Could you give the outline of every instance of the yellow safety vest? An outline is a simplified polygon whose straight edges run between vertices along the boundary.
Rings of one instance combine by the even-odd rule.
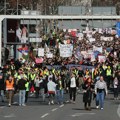
[[[111,76],[112,75],[111,71],[112,73],[111,69],[109,70],[107,70],[106,74],[107,76]]]

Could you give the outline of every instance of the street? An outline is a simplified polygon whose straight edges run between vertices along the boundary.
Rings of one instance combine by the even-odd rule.
[[[77,97],[76,104],[71,104],[66,102],[65,104],[61,105],[56,105],[58,104],[52,105],[47,105],[48,101],[46,97],[46,101],[44,104],[41,100],[41,98],[37,99],[32,97],[30,97],[26,107],[22,107],[18,106],[17,100],[18,96],[15,96],[15,100],[17,101],[13,106],[9,107],[8,108],[7,103],[1,103],[0,101],[0,120],[38,120],[94,120],[92,119],[97,120],[119,120],[120,118],[120,100],[113,100],[113,94],[109,94],[106,98],[104,108],[104,110],[100,110],[95,108],[95,101],[92,101],[92,109],[93,110],[89,111],[84,110],[84,106],[82,100],[82,94],[78,94]],[[65,94],[65,99],[68,100],[68,95]]]

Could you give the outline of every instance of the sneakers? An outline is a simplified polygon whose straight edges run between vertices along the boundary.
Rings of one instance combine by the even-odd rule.
[[[54,101],[52,99],[51,104],[54,104]]]
[[[26,104],[22,104],[22,106],[26,106]]]
[[[8,107],[11,107],[11,104],[8,104]]]
[[[96,109],[100,108],[98,107],[100,106],[96,106]]]
[[[75,104],[77,102],[73,101],[72,103]]]
[[[49,105],[52,103],[48,102],[48,106]]]

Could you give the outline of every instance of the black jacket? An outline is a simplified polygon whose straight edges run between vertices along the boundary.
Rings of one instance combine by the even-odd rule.
[[[25,83],[26,85],[27,81],[23,79],[20,79],[18,82],[18,89],[21,90],[26,90]]]

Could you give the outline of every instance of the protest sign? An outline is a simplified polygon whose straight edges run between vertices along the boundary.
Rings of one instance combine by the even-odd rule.
[[[32,38],[31,36],[30,41],[31,42],[42,42],[42,38],[34,38],[36,37]]]
[[[72,44],[68,44],[66,45],[60,44],[59,46],[60,52],[60,56],[63,57],[71,57],[72,56],[73,46]]]
[[[38,48],[38,56],[42,56],[43,58],[44,54],[44,48]]]
[[[102,46],[100,47],[93,46],[93,51],[100,51],[98,52],[102,53]]]
[[[94,42],[95,40],[95,38],[89,38],[90,43],[91,42]]]
[[[46,56],[48,58],[53,58],[53,53],[47,53]]]
[[[107,37],[101,36],[101,40],[106,41],[113,41],[113,37]]]
[[[78,40],[82,40],[84,36],[83,33],[79,33],[77,34]]]
[[[106,61],[106,57],[104,56],[99,55],[98,58],[98,60],[101,64],[101,62],[105,62]]]

